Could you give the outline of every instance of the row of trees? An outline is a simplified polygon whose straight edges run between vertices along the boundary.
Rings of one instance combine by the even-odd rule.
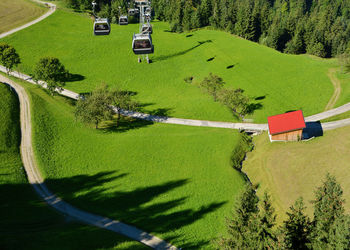
[[[250,98],[244,94],[244,90],[239,88],[235,89],[231,89],[223,88],[225,84],[222,78],[214,74],[210,73],[208,77],[205,77],[199,86],[209,94],[212,95],[215,102],[218,101],[228,107],[234,115],[239,117],[242,119],[248,114],[252,112],[251,108],[252,106],[250,103]]]
[[[58,59],[53,57],[42,57],[36,65],[32,77],[37,82],[40,80],[45,81],[47,85],[46,86],[50,93],[53,94],[56,90],[60,90],[64,86],[66,81],[70,75],[69,73]],[[14,47],[6,43],[0,43],[0,64],[6,68],[8,75],[16,67],[21,63],[20,57]]]
[[[220,249],[350,249],[350,216],[344,212],[344,205],[343,192],[340,186],[334,177],[327,174],[326,178],[322,185],[316,189],[315,199],[313,200],[314,210],[312,221],[305,213],[305,206],[302,198],[297,199],[294,204],[287,213],[287,219],[283,222],[282,226],[276,228],[276,215],[269,195],[265,193],[262,200],[259,205],[259,200],[252,185],[247,185],[242,193],[234,210],[234,218],[227,220],[228,232],[229,237],[221,238],[218,242]]]
[[[155,0],[151,2],[157,18],[163,20],[170,22],[172,31],[179,32],[209,25],[215,28],[222,29],[252,41],[256,41],[283,52],[295,54],[307,53],[323,57],[333,57],[344,52],[348,45],[350,38],[350,1],[338,0],[331,1],[327,0],[323,1],[317,0]]]

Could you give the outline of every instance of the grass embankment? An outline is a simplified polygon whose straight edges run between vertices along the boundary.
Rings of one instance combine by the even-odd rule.
[[[70,100],[57,96],[52,98],[39,87],[23,83],[30,94],[32,105],[35,149],[38,161],[49,188],[70,203],[88,211],[114,218],[132,224],[161,237],[180,247],[193,248],[210,248],[210,241],[226,232],[225,217],[229,215],[237,195],[244,184],[242,176],[230,166],[231,153],[239,138],[238,132],[227,129],[216,129],[145,123],[137,120],[131,123],[124,123],[117,129],[95,130],[75,121]]]
[[[266,189],[272,196],[278,215],[280,222],[284,217],[285,213],[292,204],[299,196],[303,196],[308,208],[308,212],[311,216],[312,210],[312,205],[310,202],[314,197],[314,191],[321,183],[327,172],[335,176],[342,186],[346,202],[345,206],[348,211],[350,210],[350,185],[349,181],[350,175],[350,127],[345,127],[330,131],[326,131],[322,137],[319,137],[307,142],[270,143],[267,134],[263,134],[254,138],[255,148],[248,156],[243,165],[243,169],[248,175],[251,181],[256,184],[259,183],[260,187],[257,191],[261,196]]]
[[[44,14],[48,10],[44,6],[33,2],[29,0],[0,0],[0,34],[27,23],[35,19]]]
[[[64,10],[59,10],[42,22],[4,39],[18,50],[23,62],[20,69],[27,73],[32,73],[36,62],[43,56],[54,56],[59,58],[73,74],[77,74],[72,81],[67,83],[67,88],[79,92],[88,92],[102,82],[136,92],[136,98],[143,103],[145,111],[158,111],[158,113],[177,117],[223,121],[233,121],[232,114],[221,104],[213,102],[212,97],[202,92],[196,85],[185,83],[184,77],[194,76],[194,82],[199,82],[211,72],[220,76],[227,82],[226,87],[243,88],[254,101],[263,105],[253,114],[254,122],[266,123],[266,116],[302,108],[306,116],[323,111],[332,95],[333,87],[327,75],[329,67],[336,67],[336,59],[326,60],[304,55],[299,56],[282,54],[274,50],[220,31],[204,29],[189,33],[177,34],[169,32],[167,23],[153,21],[154,29],[153,39],[155,47],[155,54],[151,56],[152,64],[137,64],[137,58],[131,50],[132,34],[138,31],[137,23],[126,26],[113,25],[110,36],[93,36],[92,31],[93,21],[84,14],[68,12]],[[342,102],[349,99],[344,92]]]
[[[143,245],[139,243],[131,241],[114,233],[104,230],[79,224],[68,219],[55,212],[46,205],[35,193],[33,188],[28,184],[22,164],[19,150],[20,138],[19,105],[17,97],[14,92],[11,92],[8,86],[0,83],[0,125],[0,197],[1,201],[0,210],[1,217],[0,221],[1,249],[101,249],[144,249]]]

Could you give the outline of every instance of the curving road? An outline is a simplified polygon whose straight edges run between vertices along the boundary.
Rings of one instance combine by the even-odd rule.
[[[174,118],[158,116],[132,111],[122,110],[120,113],[126,116],[147,120],[149,121],[162,123],[192,126],[212,127],[219,128],[225,128],[242,130],[251,131],[267,131],[268,127],[266,123],[265,124],[247,123],[237,123],[223,122],[203,120],[198,120],[178,118]],[[341,106],[321,113],[306,117],[305,118],[305,122],[316,122],[337,115],[341,114],[345,112],[350,111],[350,103]],[[323,130],[329,130],[350,125],[349,119],[345,119],[337,121],[324,123],[321,124]],[[15,77],[26,81],[33,84],[38,84],[32,80],[30,76],[24,74],[16,71],[14,71],[9,74]],[[69,90],[64,89],[60,93],[61,95],[77,100],[79,96],[79,94]],[[0,65],[0,71],[6,73],[6,68]],[[46,86],[46,82],[39,81],[39,84],[44,87]]]
[[[78,209],[67,203],[51,192],[49,190],[45,184],[43,179],[38,169],[33,151],[32,142],[31,113],[29,98],[23,87],[22,87],[4,76],[0,75],[0,81],[12,87],[16,92],[18,96],[20,104],[21,137],[21,152],[22,160],[29,182],[35,189],[39,196],[51,206],[60,212],[87,224],[112,231],[128,237],[132,239],[140,242],[154,249],[177,249],[176,247],[155,236],[152,235],[139,229],[116,220],[97,215]]]

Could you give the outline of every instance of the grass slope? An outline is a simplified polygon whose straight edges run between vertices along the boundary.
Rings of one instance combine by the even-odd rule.
[[[19,105],[17,97],[6,85],[0,83],[0,105],[1,109],[0,116],[0,194],[1,203],[0,208],[1,217],[0,221],[1,249],[44,249],[146,249],[141,244],[132,241],[108,231],[92,227],[79,224],[64,217],[55,212],[46,205],[35,193],[33,188],[28,184],[21,161],[19,150],[20,136],[19,109]]]
[[[247,159],[243,165],[243,169],[248,175],[250,179],[253,183],[259,183],[260,187],[258,192],[261,196],[266,189],[272,195],[280,221],[283,219],[286,211],[299,196],[303,196],[308,208],[308,212],[311,216],[312,210],[312,205],[310,202],[314,197],[314,191],[321,183],[324,179],[327,172],[335,176],[342,186],[346,201],[345,206],[348,211],[350,210],[350,185],[349,181],[350,175],[350,156],[349,152],[350,144],[350,127],[346,127],[324,132],[324,136],[306,142],[270,143],[267,134],[263,134],[254,138],[255,148],[252,152],[248,154]]]
[[[301,108],[306,116],[323,111],[333,92],[333,87],[327,75],[328,68],[337,66],[335,60],[325,60],[304,55],[299,56],[282,54],[269,48],[242,39],[221,31],[204,29],[189,33],[177,34],[168,32],[168,23],[154,22],[154,34],[152,35],[155,47],[155,54],[151,56],[152,64],[137,64],[137,58],[131,51],[132,34],[138,30],[138,25],[118,26],[113,24],[110,36],[93,36],[92,31],[92,21],[83,14],[69,12],[59,9],[55,14],[38,24],[4,39],[15,47],[21,55],[23,63],[20,68],[27,73],[33,72],[34,64],[43,56],[54,56],[59,58],[76,77],[67,84],[67,88],[79,92],[88,92],[102,82],[112,85],[118,84],[123,88],[137,93],[136,97],[145,105],[145,110],[178,117],[227,121],[233,121],[231,113],[225,108],[195,86],[184,82],[185,77],[192,76],[197,83],[211,72],[220,75],[227,83],[227,87],[240,87],[246,90],[247,94],[263,106],[253,116],[255,122],[266,122],[266,116]]]
[[[46,8],[40,5],[29,0],[0,0],[0,24],[1,22],[0,30],[0,34],[22,25],[31,21],[35,19],[40,16],[46,12]]]
[[[138,121],[123,124],[119,129],[112,128],[103,130],[95,130],[75,121],[70,100],[57,96],[52,98],[39,87],[23,83],[31,95],[33,113],[35,150],[39,164],[49,187],[64,199],[80,208],[132,224],[161,237],[180,247],[193,248],[210,248],[211,240],[225,233],[225,217],[229,216],[236,196],[244,183],[242,176],[230,166],[230,155],[238,139],[238,132],[226,129],[216,129],[145,123]]]

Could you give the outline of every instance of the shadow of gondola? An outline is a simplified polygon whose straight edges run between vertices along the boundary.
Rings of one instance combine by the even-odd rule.
[[[208,43],[212,43],[212,40],[207,40],[205,41],[198,41],[198,44],[188,49],[172,54],[168,55],[164,55],[156,57],[151,60],[154,62],[161,61],[165,60],[179,56],[184,55],[197,48],[204,44]]]

